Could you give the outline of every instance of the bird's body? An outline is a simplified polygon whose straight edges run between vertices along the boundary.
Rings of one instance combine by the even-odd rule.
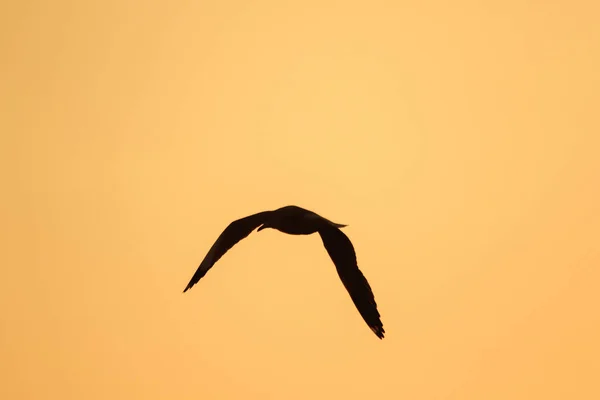
[[[264,223],[257,229],[259,231],[265,228],[272,228],[284,233],[292,235],[307,235],[315,233],[321,229],[329,226],[334,227],[344,227],[347,225],[337,224],[332,222],[322,217],[315,213],[297,206],[284,206],[274,211],[270,211]]]
[[[347,226],[335,223],[311,211],[292,205],[273,210],[261,212],[239,219],[230,223],[217,239],[194,274],[184,291],[185,292],[197,283],[216,262],[232,247],[242,239],[246,237],[255,229],[259,231],[266,228],[271,228],[290,235],[309,235],[318,232],[326,249],[336,267],[339,276],[364,320],[375,334],[382,339],[385,333],[373,294],[368,282],[357,266],[356,255],[352,244],[348,237],[339,229]]]

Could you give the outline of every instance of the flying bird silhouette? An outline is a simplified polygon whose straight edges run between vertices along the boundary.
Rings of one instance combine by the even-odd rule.
[[[258,227],[257,232],[267,228],[271,228],[290,235],[307,235],[318,232],[325,248],[334,264],[342,282],[359,312],[364,320],[377,337],[383,339],[385,333],[373,292],[367,280],[358,267],[354,248],[349,238],[339,229],[348,226],[332,222],[311,211],[296,206],[290,205],[275,210],[260,212],[231,222],[217,239],[206,255],[183,292],[184,293],[195,285],[228,250]]]

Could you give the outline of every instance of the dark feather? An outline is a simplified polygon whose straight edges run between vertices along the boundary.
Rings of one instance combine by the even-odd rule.
[[[234,221],[227,226],[210,249],[183,292],[185,292],[195,285],[221,257],[230,249],[241,240],[249,235],[252,231],[263,223],[270,211],[265,211],[248,216]]]
[[[382,340],[385,333],[380,317],[372,290],[367,280],[358,267],[355,251],[349,238],[340,230],[334,227],[327,227],[319,230],[324,246],[336,267],[339,276],[354,303],[364,320],[374,333]]]

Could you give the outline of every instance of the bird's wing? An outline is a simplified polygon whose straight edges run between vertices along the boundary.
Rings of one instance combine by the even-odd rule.
[[[270,211],[265,211],[242,218],[232,222],[227,227],[221,234],[208,252],[183,292],[185,292],[196,284],[221,257],[238,242],[249,235],[253,230],[263,223]]]
[[[376,335],[382,340],[385,333],[380,317],[372,290],[367,280],[358,267],[354,248],[349,238],[339,229],[332,227],[327,227],[319,230],[324,246],[336,267],[339,276],[359,312],[367,324]]]

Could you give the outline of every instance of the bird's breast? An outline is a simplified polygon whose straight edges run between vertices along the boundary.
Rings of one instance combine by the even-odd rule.
[[[306,235],[314,233],[318,230],[317,224],[313,221],[301,217],[291,216],[293,217],[282,218],[279,222],[275,228],[280,231],[287,234],[294,235]]]

